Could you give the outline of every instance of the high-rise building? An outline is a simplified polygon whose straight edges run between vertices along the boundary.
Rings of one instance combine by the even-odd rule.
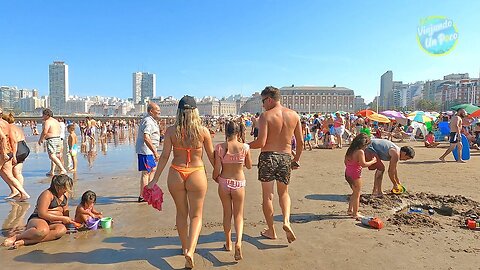
[[[134,72],[133,75],[133,92],[132,92],[134,104],[142,103],[149,99],[153,98],[156,94],[156,75],[146,72]]]
[[[66,112],[66,103],[68,99],[69,92],[68,69],[68,65],[61,61],[55,61],[49,65],[49,89],[50,109],[56,114],[61,114]]]
[[[396,109],[394,110],[404,109],[407,107],[409,94],[408,92],[409,88],[409,84],[403,84],[403,82],[401,81],[394,81],[393,83],[392,100],[391,107],[390,105],[389,109]]]
[[[386,110],[391,108],[392,107],[393,91],[393,72],[389,70],[389,71],[385,72],[381,77],[380,93],[379,100],[379,106],[382,110]]]
[[[367,104],[365,104],[365,99],[360,96],[355,96],[354,99],[354,110],[352,111],[356,112],[367,108]]]

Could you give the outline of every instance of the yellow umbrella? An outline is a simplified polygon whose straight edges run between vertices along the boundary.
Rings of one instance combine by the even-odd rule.
[[[367,117],[368,119],[382,123],[389,123],[391,122],[389,118],[385,116],[377,113],[372,113],[374,114],[367,115]]]

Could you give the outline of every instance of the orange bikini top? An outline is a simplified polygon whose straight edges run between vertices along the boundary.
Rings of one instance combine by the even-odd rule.
[[[189,167],[189,163],[191,162],[191,150],[197,150],[202,149],[202,147],[194,148],[189,148],[177,147],[173,146],[174,149],[181,150],[185,150],[187,152],[187,156],[186,167]]]

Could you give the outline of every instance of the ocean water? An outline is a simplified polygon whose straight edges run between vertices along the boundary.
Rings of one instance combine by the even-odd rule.
[[[35,208],[36,200],[41,192],[49,187],[51,178],[45,175],[50,169],[50,160],[46,151],[45,145],[38,145],[39,136],[31,135],[30,128],[25,128],[26,140],[31,152],[24,163],[23,174],[25,179],[24,186],[31,197],[27,202],[17,202],[10,200],[5,200],[5,198],[10,192],[10,190],[4,181],[0,179],[0,221],[2,224],[2,233],[5,237],[9,232],[17,227],[25,225],[26,220]],[[77,173],[69,173],[69,176],[75,181],[100,181],[104,176],[111,175],[119,175],[123,172],[129,172],[137,170],[137,160],[135,152],[135,134],[126,130],[121,130],[116,134],[108,138],[106,143],[101,143],[97,140],[97,144],[87,145],[85,150],[77,154],[78,164]],[[74,186],[74,194],[73,199],[77,200],[82,194],[76,191]],[[81,141],[80,136],[78,136],[79,145]],[[70,209],[74,205],[70,202]],[[79,134],[79,130],[75,133]]]

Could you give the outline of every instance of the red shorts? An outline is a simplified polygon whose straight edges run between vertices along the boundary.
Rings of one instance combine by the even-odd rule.
[[[369,170],[374,170],[385,171],[385,166],[379,157],[376,153],[368,149],[367,149],[363,152],[365,152],[365,159],[367,162],[372,160],[375,156],[377,160],[376,163],[368,167]]]

